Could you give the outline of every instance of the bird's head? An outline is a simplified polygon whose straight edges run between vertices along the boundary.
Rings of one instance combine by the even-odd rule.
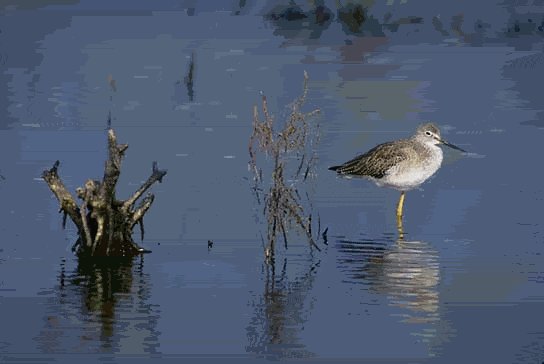
[[[454,149],[464,152],[466,151],[452,144],[441,138],[440,130],[437,126],[432,123],[427,123],[419,126],[416,132],[416,137],[423,141],[427,144],[438,145],[442,144]]]

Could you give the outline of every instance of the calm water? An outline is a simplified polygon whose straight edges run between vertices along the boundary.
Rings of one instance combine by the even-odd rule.
[[[484,38],[469,22],[481,16],[478,9],[468,12],[460,32],[455,25],[455,8],[395,8],[395,16],[422,15],[424,23],[403,25],[395,32],[366,32],[364,37],[350,34],[335,20],[320,28],[286,21],[265,21],[261,15],[273,7],[235,2],[223,5],[165,1],[152,8],[147,2],[57,1],[45,7],[8,1],[3,7],[0,38],[1,117],[0,122],[0,362],[158,359],[230,362],[266,360],[433,362],[543,363],[544,359],[544,328],[542,324],[544,234],[541,221],[544,192],[540,157],[544,151],[543,42],[538,33]],[[329,245],[312,254],[303,238],[292,236],[289,250],[280,249],[275,266],[264,265],[261,236],[266,230],[248,184],[247,153],[253,105],[259,102],[261,91],[268,96],[271,110],[279,121],[287,114],[284,106],[300,93],[304,69],[310,74],[307,109],[321,108],[317,172],[312,182],[313,204],[328,231]],[[69,250],[77,235],[70,223],[63,231],[57,202],[39,175],[59,158],[60,174],[71,192],[88,178],[101,177],[105,154],[106,122],[109,112],[120,141],[129,143],[117,194],[126,197],[148,177],[154,160],[169,171],[162,184],[154,186],[155,204],[147,216],[144,246],[153,253],[121,264],[78,263]],[[467,156],[446,149],[443,167],[431,181],[406,196],[403,240],[399,240],[394,216],[398,193],[358,180],[339,179],[326,169],[382,142],[408,136],[425,119],[439,123],[446,139],[471,152]],[[489,30],[513,22],[504,8],[496,8]],[[183,82],[192,56],[196,65],[192,92]],[[441,12],[447,35],[432,29],[431,17]],[[375,14],[389,10],[381,4]],[[208,251],[209,238],[216,244]]]

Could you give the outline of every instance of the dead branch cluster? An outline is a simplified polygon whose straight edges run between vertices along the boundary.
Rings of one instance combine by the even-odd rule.
[[[142,186],[127,200],[117,200],[115,194],[115,188],[120,175],[121,162],[128,145],[117,143],[115,134],[113,129],[108,129],[108,158],[105,164],[104,175],[102,181],[88,179],[83,186],[76,189],[76,195],[81,201],[79,205],[64,185],[58,174],[59,160],[54,164],[52,168],[43,172],[42,176],[60,203],[60,212],[63,212],[63,228],[65,224],[68,215],[79,230],[79,238],[75,245],[78,255],[93,256],[131,256],[145,251],[132,240],[132,230],[136,224],[140,224],[141,237],[143,241],[144,234],[143,217],[153,203],[154,195],[149,193],[143,198],[136,207],[136,203],[155,182],[161,182],[167,171],[159,170],[156,162],[153,163],[152,174]]]
[[[283,236],[285,247],[287,247],[287,237],[289,229],[296,227],[305,234],[311,247],[320,250],[312,233],[311,202],[307,190],[304,195],[306,199],[301,198],[300,188],[310,175],[315,165],[315,145],[319,140],[319,127],[317,123],[310,123],[311,119],[321,112],[318,108],[305,114],[301,110],[306,100],[308,89],[308,75],[304,71],[303,93],[290,106],[290,113],[279,131],[272,115],[269,113],[266,96],[262,96],[262,112],[264,120],[260,119],[258,107],[254,105],[253,116],[253,131],[249,143],[249,168],[253,174],[253,189],[259,203],[264,200],[263,214],[266,216],[268,229],[265,255],[267,259],[273,259],[275,243],[279,234]],[[258,165],[259,152],[273,162],[270,179],[270,186],[265,193],[263,171],[263,167]],[[296,160],[296,164],[290,163]],[[319,236],[319,225],[317,236]]]

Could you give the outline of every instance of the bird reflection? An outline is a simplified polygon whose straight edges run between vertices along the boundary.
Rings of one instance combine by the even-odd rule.
[[[151,296],[149,278],[143,271],[143,257],[136,266],[132,259],[111,261],[111,260],[90,262],[80,261],[72,272],[66,272],[66,261],[62,261],[58,278],[58,285],[51,291],[53,295],[48,302],[44,320],[45,325],[36,339],[41,350],[48,353],[77,352],[107,352],[136,354],[137,353],[154,353],[158,347],[158,334],[155,329],[158,318],[157,308],[148,302]],[[131,339],[126,343],[124,337]]]
[[[361,283],[368,287],[369,291],[387,296],[391,306],[402,308],[403,322],[420,323],[429,323],[438,320],[439,296],[437,288],[440,278],[438,254],[428,243],[421,241],[405,241],[399,230],[399,239],[393,243],[388,235],[382,239],[353,241],[342,240],[337,243],[340,254],[339,261],[340,268],[344,270],[354,283]]]

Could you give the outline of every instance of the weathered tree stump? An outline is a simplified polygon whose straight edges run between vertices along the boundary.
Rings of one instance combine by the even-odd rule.
[[[117,143],[114,131],[111,127],[108,131],[108,158],[105,164],[104,176],[102,182],[89,179],[84,186],[76,189],[76,195],[82,202],[78,205],[71,193],[66,189],[57,172],[60,161],[56,161],[52,168],[43,172],[42,176],[60,203],[60,212],[63,212],[63,228],[66,223],[66,217],[69,216],[78,229],[79,237],[74,246],[76,253],[81,257],[127,257],[136,255],[147,251],[135,243],[132,237],[132,231],[136,223],[140,225],[141,237],[143,241],[144,235],[143,217],[150,207],[154,199],[154,194],[148,193],[136,207],[135,204],[140,198],[156,181],[161,182],[167,170],[159,170],[156,162],[153,162],[152,173],[145,183],[127,200],[117,200],[115,194],[115,187],[120,175],[121,162],[128,145]]]

